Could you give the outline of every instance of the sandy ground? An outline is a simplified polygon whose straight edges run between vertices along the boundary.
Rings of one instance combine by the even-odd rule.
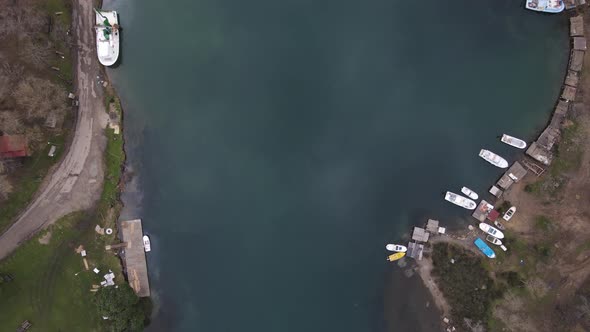
[[[100,198],[103,180],[103,155],[106,144],[106,138],[104,131],[108,118],[104,104],[102,89],[97,82],[97,77],[101,71],[95,52],[94,31],[94,16],[91,0],[79,0],[73,2],[73,31],[79,48],[76,58],[76,78],[75,82],[80,104],[74,135],[67,153],[59,165],[54,168],[46,179],[36,197],[10,228],[0,236],[0,259],[6,257],[21,243],[37,232],[68,213],[89,208]]]

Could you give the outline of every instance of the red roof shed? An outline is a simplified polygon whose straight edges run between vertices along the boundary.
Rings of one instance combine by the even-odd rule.
[[[490,211],[490,212],[487,217],[492,222],[497,220],[500,215],[500,213],[498,211],[494,210]]]
[[[27,141],[24,135],[15,135],[13,136],[5,135],[0,137],[0,158],[7,158],[26,157],[28,154],[27,145]]]

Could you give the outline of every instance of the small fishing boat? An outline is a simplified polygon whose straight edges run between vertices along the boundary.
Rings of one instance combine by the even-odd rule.
[[[507,210],[505,214],[504,214],[502,218],[506,221],[509,221],[513,216],[516,211],[516,207],[514,206],[513,206],[508,210]]]
[[[457,194],[447,191],[445,195],[445,200],[446,200],[454,204],[470,210],[474,210],[477,206],[475,202],[467,198]]]
[[[495,237],[490,235],[489,234],[486,238],[486,242],[487,241],[495,245],[501,246],[502,245],[502,241]]]
[[[492,258],[492,259],[496,257],[495,253],[482,239],[478,238],[474,241],[474,243],[482,253],[484,253],[488,258]]]
[[[100,63],[105,66],[111,66],[115,64],[119,56],[119,34],[118,15],[116,11],[101,11],[94,9],[96,18],[96,24],[95,28],[96,32],[97,54]]]
[[[558,13],[562,12],[565,8],[565,3],[561,0],[527,0],[525,4],[525,8],[530,10],[543,12],[550,13]]]
[[[402,258],[407,254],[404,252],[399,252],[388,256],[387,259],[387,260],[392,262],[400,259]]]
[[[479,155],[479,156],[493,165],[500,168],[506,168],[508,167],[508,163],[505,159],[494,153],[488,150],[482,149],[481,148]]]
[[[477,200],[479,195],[472,190],[466,187],[462,187],[461,192],[466,195],[470,198],[474,200]]]
[[[145,252],[150,252],[151,250],[151,243],[149,237],[146,235],[144,235],[143,238],[143,243]]]
[[[501,230],[505,230],[505,226],[498,221],[496,221],[498,220],[494,221],[494,225],[499,229]]]
[[[504,238],[504,234],[499,230],[492,226],[486,223],[480,223],[479,226],[480,229],[488,234],[500,239]]]
[[[407,247],[402,245],[394,244],[388,244],[387,243],[386,248],[388,251],[397,252],[405,252],[407,251]]]
[[[522,140],[512,136],[505,134],[504,133],[501,139],[502,142],[514,147],[521,149],[525,149],[527,145],[525,141]]]

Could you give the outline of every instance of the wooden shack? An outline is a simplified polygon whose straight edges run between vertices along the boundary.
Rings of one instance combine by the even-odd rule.
[[[567,101],[573,101],[575,100],[576,92],[576,88],[568,85],[564,85],[562,93],[561,98]]]
[[[425,229],[418,227],[414,227],[413,233],[412,236],[412,240],[414,240],[420,242],[427,242],[429,238],[429,234]]]
[[[486,201],[482,200],[474,211],[472,215],[473,217],[481,222],[484,222],[489,212],[493,210],[494,206],[490,204]]]
[[[429,219],[427,223],[426,229],[429,233],[434,234],[438,234],[439,226],[439,221],[437,220]]]
[[[407,256],[414,259],[421,260],[422,260],[423,256],[424,245],[416,242],[409,242],[408,245],[408,250],[406,256]]]
[[[583,64],[584,55],[584,51],[576,50],[575,49],[571,51],[571,52],[569,64],[569,69],[577,72],[581,71]]]
[[[573,49],[576,50],[585,51],[587,48],[586,40],[585,37],[573,37]]]
[[[568,70],[567,75],[565,80],[565,84],[573,87],[577,87],[579,82],[579,77],[577,72],[570,70]]]
[[[538,144],[534,141],[526,151],[526,154],[545,165],[550,165],[552,160],[552,156],[550,152],[542,146]]]
[[[4,159],[24,157],[28,156],[27,140],[25,136],[21,135],[5,135],[0,137],[0,159]]]

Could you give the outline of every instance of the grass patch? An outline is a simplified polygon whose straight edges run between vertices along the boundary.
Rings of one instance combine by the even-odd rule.
[[[105,273],[110,269],[117,272],[116,280],[121,283],[120,264],[117,258],[100,247],[101,241],[94,241],[97,235],[93,229],[92,216],[84,213],[75,213],[64,217],[37,236],[20,247],[8,258],[0,263],[0,272],[9,273],[14,277],[13,281],[0,284],[0,312],[0,325],[9,330],[14,330],[25,320],[31,321],[35,328],[41,331],[101,331],[103,323],[97,314],[92,299],[94,295],[90,290],[93,284],[99,284],[104,273],[98,274],[85,270],[81,256],[73,250],[82,243],[88,252],[88,259],[91,269],[95,266]],[[52,234],[48,244],[41,244],[38,239],[48,232]]]
[[[553,223],[552,222],[548,217],[544,216],[536,216],[535,219],[535,224],[534,224],[536,229],[546,232],[550,231],[553,227]]]

